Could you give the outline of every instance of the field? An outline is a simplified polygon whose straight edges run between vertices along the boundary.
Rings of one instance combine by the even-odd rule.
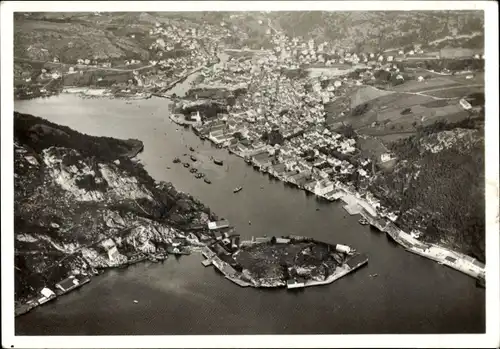
[[[457,82],[447,78],[441,77],[433,78],[429,79],[419,82],[416,80],[412,80],[408,81],[403,84],[392,87],[394,91],[401,92],[422,92],[427,90],[442,89],[458,86],[463,86],[463,84]]]
[[[438,121],[457,122],[469,117],[471,115],[461,107],[457,99],[443,100],[436,100],[432,96],[408,93],[389,93],[385,91],[378,91],[372,88],[357,89],[351,96],[351,103],[356,106],[349,114],[341,117],[331,117],[328,123],[335,129],[344,123],[348,123],[360,134],[375,137],[381,137],[380,141],[387,144],[395,140],[408,137],[414,134],[419,126],[426,126]],[[442,97],[455,98],[473,92],[470,87],[459,86],[459,88],[434,91]],[[372,153],[378,155],[382,152],[382,148],[371,145],[375,148],[371,153],[369,150],[370,146],[360,146],[368,154]],[[371,98],[378,92],[382,92],[383,95],[377,98]]]
[[[424,93],[435,97],[444,98],[460,98],[475,92],[484,92],[484,85],[474,85],[472,86],[458,86],[455,88],[451,88],[443,90],[438,90],[428,91]]]

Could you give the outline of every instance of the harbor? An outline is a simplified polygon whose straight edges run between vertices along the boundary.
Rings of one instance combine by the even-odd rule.
[[[269,152],[264,149],[259,149],[250,154],[239,151],[233,147],[228,146],[229,153],[243,159],[256,170],[284,182],[286,184],[311,193],[330,202],[340,200],[344,203],[343,208],[350,216],[362,216],[361,225],[370,225],[389,234],[393,240],[408,251],[450,267],[478,280],[485,280],[485,264],[471,257],[459,252],[448,249],[442,246],[422,242],[397,227],[387,215],[382,214],[374,207],[374,203],[361,196],[340,182],[332,183],[330,189],[318,191],[318,181],[309,186],[306,179],[307,175],[303,175],[299,173],[287,174],[283,172],[279,172],[271,165]],[[203,134],[199,123],[197,127],[191,125],[197,135]],[[233,189],[234,194],[241,191],[244,187],[238,186]],[[209,138],[213,146],[218,146],[217,142]],[[296,176],[301,176],[299,182]]]
[[[341,202],[319,201],[260,172],[254,171],[241,159],[213,146],[208,140],[201,140],[183,127],[180,131],[164,114],[165,99],[153,98],[128,105],[119,100],[91,99],[82,100],[77,96],[66,94],[47,99],[16,102],[16,110],[32,113],[91,135],[142,139],[145,151],[138,156],[145,168],[155,179],[172,182],[178,190],[191,193],[236,227],[243,240],[266,233],[271,237],[273,229],[298,235],[306,235],[321,241],[341,241],[360,250],[369,252],[370,264],[330,287],[312,287],[298,297],[292,292],[267,292],[237,287],[231,282],[224,282],[224,277],[201,265],[203,257],[195,252],[177,259],[169,258],[163,263],[153,264],[146,261],[123,269],[107,271],[82,288],[16,319],[16,331],[21,334],[51,334],[54,327],[62,334],[102,333],[93,324],[98,321],[110,323],[107,334],[126,334],[132,331],[127,320],[132,312],[143,311],[156,321],[144,321],[139,315],[133,330],[135,334],[201,334],[220,333],[243,334],[251,322],[254,330],[263,333],[332,333],[332,325],[337,333],[358,333],[362,331],[388,331],[392,333],[430,333],[438,326],[451,333],[459,331],[481,331],[484,325],[484,290],[476,288],[471,278],[439,265],[388,242],[386,236],[359,224],[357,216],[346,215]],[[198,166],[212,181],[211,186],[197,179],[182,166],[172,166],[172,160],[187,152],[189,146],[195,147]],[[208,330],[198,320],[204,316],[218,316],[221,320]],[[404,311],[415,312],[415,321],[391,321]],[[386,313],[389,320],[383,324],[373,319],[371,313]],[[178,311],[181,304],[183,321],[166,315]],[[234,318],[221,309],[221,304],[242,317]],[[82,105],[68,116],[67,105]],[[210,157],[223,160],[224,166],[214,164]],[[237,195],[233,194],[233,189],[239,186],[245,188]],[[308,315],[308,309],[317,309],[313,318]],[[145,117],[138,120],[132,116],[142,112]],[[324,299],[338,299],[332,305]],[[361,314],[365,320],[362,325],[358,322]],[[175,299],[175,302],[165,302],[165,298]],[[138,299],[141,303],[133,304],[132,299]],[[64,321],[72,315],[72,323]],[[457,309],[457,301],[464,305]],[[369,277],[377,272],[378,278]],[[419,321],[425,318],[433,321]]]

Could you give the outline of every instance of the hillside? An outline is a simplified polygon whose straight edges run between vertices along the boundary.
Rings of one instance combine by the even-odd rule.
[[[363,48],[366,51],[377,51],[387,49],[410,46],[414,44],[427,44],[433,41],[442,46],[448,41],[462,34],[469,34],[473,32],[483,32],[484,16],[481,11],[392,11],[378,12],[374,11],[330,12],[322,11],[296,12],[277,12],[269,14],[277,25],[290,35],[295,36],[311,37],[319,41],[333,41],[336,46]],[[463,37],[461,44],[468,41]],[[477,46],[477,39],[469,38],[473,40]]]
[[[485,220],[484,135],[484,113],[480,119],[470,119],[455,123],[438,122],[429,126],[419,127],[416,134],[408,138],[392,143],[390,147],[399,160],[391,171],[381,171],[367,186],[383,200],[384,204],[400,213],[397,223],[401,228],[410,231],[414,229],[421,231],[423,240],[450,247],[485,261]]]
[[[15,187],[14,191],[15,239],[15,301],[22,303],[36,296],[43,287],[54,288],[55,284],[69,275],[90,275],[99,269],[124,265],[140,257],[151,257],[164,252],[176,237],[185,235],[191,224],[204,224],[210,217],[210,211],[192,197],[177,192],[170,183],[156,183],[138,163],[131,159],[142,149],[142,142],[133,140],[125,141],[104,137],[92,137],[30,115],[14,113],[14,165]],[[191,241],[197,241],[197,237],[190,233]]]

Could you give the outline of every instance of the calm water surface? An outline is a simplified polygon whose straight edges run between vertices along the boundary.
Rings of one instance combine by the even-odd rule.
[[[261,290],[238,287],[214,271],[201,265],[202,256],[197,254],[169,259],[162,264],[145,263],[124,269],[108,271],[80,289],[17,318],[15,324],[17,335],[170,334],[218,334],[407,333],[436,333],[485,332],[485,289],[476,288],[472,278],[411,253],[396,245],[383,234],[357,223],[358,218],[348,216],[339,203],[324,203],[255,171],[240,159],[199,139],[193,134],[168,120],[168,100],[157,98],[127,103],[123,100],[83,99],[73,95],[61,95],[56,97],[26,101],[15,101],[15,111],[33,114],[90,135],[141,139],[146,147],[139,158],[153,178],[172,182],[178,189],[192,194],[214,210],[219,216],[229,219],[243,237],[292,234],[306,235],[328,242],[350,245],[370,255],[368,266],[327,286],[313,287],[298,293],[291,293],[284,290]],[[197,165],[212,181],[211,186],[196,178],[180,165],[171,163],[174,157],[189,153],[188,146],[196,147]],[[213,165],[210,156],[224,159],[224,167]],[[245,189],[234,195],[232,191],[239,184]],[[368,276],[374,273],[379,274],[375,279]]]

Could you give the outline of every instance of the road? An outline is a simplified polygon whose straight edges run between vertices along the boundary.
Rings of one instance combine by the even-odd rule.
[[[71,66],[77,68],[89,68],[88,65],[76,64],[72,64],[57,62],[44,61],[27,59],[19,57],[14,57],[14,60],[30,63],[36,63],[53,64],[63,66]],[[89,67],[93,69],[88,69],[85,71],[107,71],[124,72],[128,72],[139,71],[153,67],[156,65],[150,64],[151,65],[143,66],[138,68],[132,69],[111,68],[103,67]]]
[[[468,87],[480,87],[485,85],[483,84],[475,84],[471,85],[462,85],[450,87],[440,88],[433,89],[421,91],[417,92],[419,93],[427,93],[432,92],[443,91],[453,89]]]

